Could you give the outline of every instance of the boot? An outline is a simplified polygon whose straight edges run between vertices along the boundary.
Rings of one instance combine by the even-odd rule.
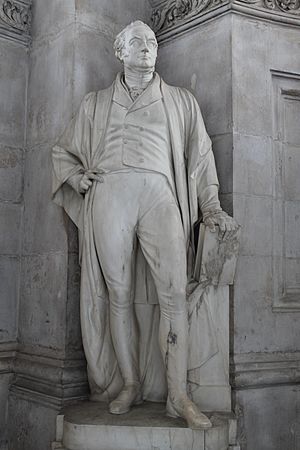
[[[199,409],[196,404],[189,399],[185,394],[181,398],[175,399],[172,404],[168,396],[168,399],[166,408],[167,410],[167,415],[171,417],[180,417],[184,418],[187,422],[189,428],[194,429],[207,429],[212,427],[212,424],[208,417],[203,414]]]
[[[141,387],[139,383],[135,383],[129,384],[130,383],[123,385],[123,388],[118,395],[109,405],[109,412],[112,414],[118,414],[118,415],[127,413],[130,409],[132,405],[136,405],[142,403]]]

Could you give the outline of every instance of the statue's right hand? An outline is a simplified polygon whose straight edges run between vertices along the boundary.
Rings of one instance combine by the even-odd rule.
[[[80,182],[79,183],[79,193],[84,194],[86,193],[91,186],[92,184],[92,182],[89,175],[88,174],[84,174],[81,178]]]

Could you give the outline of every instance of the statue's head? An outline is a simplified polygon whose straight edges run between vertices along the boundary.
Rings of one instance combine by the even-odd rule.
[[[153,30],[147,25],[141,21],[135,21],[124,28],[116,37],[114,44],[115,55],[125,66],[138,70],[148,70],[152,68],[154,69],[157,55],[157,41]]]

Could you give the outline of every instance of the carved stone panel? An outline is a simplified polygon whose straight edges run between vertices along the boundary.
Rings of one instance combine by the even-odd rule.
[[[160,2],[155,1],[152,0],[153,11],[151,16],[152,26],[155,31],[170,27],[185,20],[190,19],[204,11],[215,7],[224,3],[224,4],[229,2],[225,0],[172,0]]]
[[[27,45],[30,40],[31,12],[31,0],[0,0],[0,37],[15,41]]]
[[[29,8],[26,6],[19,3],[12,1],[6,0],[1,4],[0,15],[1,19],[6,23],[12,27],[21,30],[28,31],[30,26],[30,21]]]
[[[300,129],[299,125],[300,109],[300,74],[295,74],[272,71],[273,89],[273,137],[275,169],[274,174],[274,194],[275,198],[273,212],[274,228],[273,237],[274,259],[273,272],[274,294],[274,310],[284,311],[300,310],[300,240],[299,236],[300,224],[300,185],[299,181],[300,165]]]
[[[276,12],[281,12],[293,15],[300,15],[300,4],[299,0],[236,0],[239,4],[252,5],[258,8],[264,8]]]

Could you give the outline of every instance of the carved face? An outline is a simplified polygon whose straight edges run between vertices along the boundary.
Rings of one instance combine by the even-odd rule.
[[[138,25],[133,27],[126,32],[125,41],[125,46],[123,50],[122,58],[124,65],[133,69],[141,70],[146,69],[154,68],[156,60],[157,54],[157,43],[156,38],[152,30],[145,26],[141,25]]]

